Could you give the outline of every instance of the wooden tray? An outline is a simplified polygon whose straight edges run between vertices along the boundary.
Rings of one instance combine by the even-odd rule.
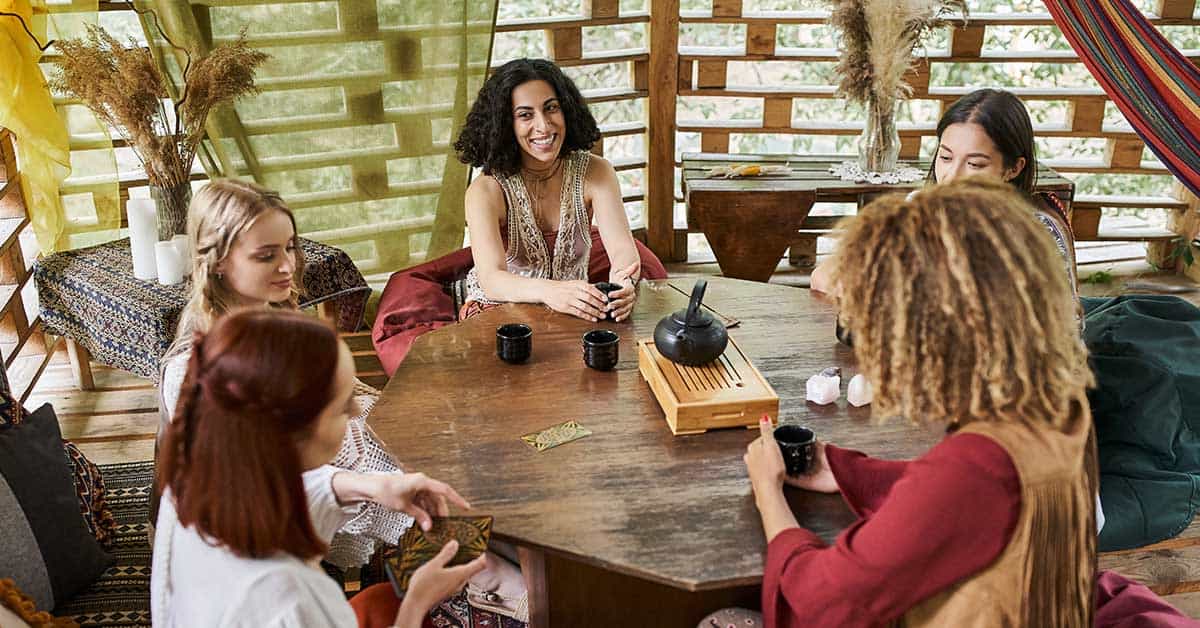
[[[664,412],[667,423],[674,435],[703,433],[709,429],[743,426],[757,427],[760,416],[766,412],[774,421],[778,414],[779,400],[774,390],[742,352],[731,337],[724,353],[718,360],[703,366],[693,367],[677,364],[660,355],[651,339],[638,340],[639,370],[650,386]]]

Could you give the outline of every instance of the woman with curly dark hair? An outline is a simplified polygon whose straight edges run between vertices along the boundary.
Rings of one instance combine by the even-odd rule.
[[[578,89],[551,61],[522,59],[503,64],[483,85],[455,145],[460,160],[484,171],[467,190],[465,202],[472,246],[393,274],[382,294],[373,330],[373,341],[386,373],[393,374],[418,336],[462,319],[499,302],[535,302],[592,321],[611,311],[617,320],[625,320],[633,309],[638,279],[664,279],[668,274],[655,254],[631,236],[614,168],[608,161],[587,152],[601,138],[597,125]],[[610,294],[611,302],[590,283],[610,280],[623,288]]]
[[[662,265],[647,251],[639,251],[629,227],[616,174],[610,162],[588,152],[602,136],[577,87],[551,62],[538,59],[519,59],[504,64],[484,84],[455,145],[460,160],[484,171],[466,191],[466,209],[474,266],[466,278],[464,317],[499,302],[534,302],[594,322],[610,314],[617,322],[629,317],[636,299],[635,285],[643,275],[642,257],[648,254],[659,271]],[[622,287],[606,295],[589,282],[589,265],[595,240],[591,227],[594,218],[609,265],[607,280]]]

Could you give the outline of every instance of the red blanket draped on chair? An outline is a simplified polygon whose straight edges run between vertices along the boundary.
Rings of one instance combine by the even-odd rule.
[[[380,360],[390,378],[410,349],[417,336],[458,321],[453,299],[446,289],[448,284],[464,277],[473,265],[473,261],[470,248],[465,248],[448,255],[393,274],[383,292],[373,328],[372,339]],[[608,280],[611,265],[597,229],[593,227],[591,233],[592,241],[589,265],[589,281],[594,282]],[[652,251],[640,242],[635,241],[642,263],[640,276],[644,279],[662,279],[667,277],[666,269]],[[555,234],[547,234],[547,249],[553,251]]]

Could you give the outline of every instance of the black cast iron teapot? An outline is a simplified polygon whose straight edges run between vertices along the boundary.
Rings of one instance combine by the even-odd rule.
[[[660,354],[677,363],[690,366],[697,366],[709,363],[718,358],[724,351],[728,342],[727,332],[723,324],[701,308],[707,284],[707,280],[701,279],[696,282],[692,292],[688,308],[674,313],[662,319],[657,325],[654,335],[655,346]]]

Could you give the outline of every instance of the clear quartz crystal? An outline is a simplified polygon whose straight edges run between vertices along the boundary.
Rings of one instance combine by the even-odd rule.
[[[830,367],[810,377],[806,383],[806,400],[821,405],[830,404],[837,400],[840,395],[840,370],[836,367]]]
[[[873,397],[873,390],[870,383],[863,374],[860,373],[851,378],[847,386],[847,400],[852,406],[859,407],[870,404]]]

